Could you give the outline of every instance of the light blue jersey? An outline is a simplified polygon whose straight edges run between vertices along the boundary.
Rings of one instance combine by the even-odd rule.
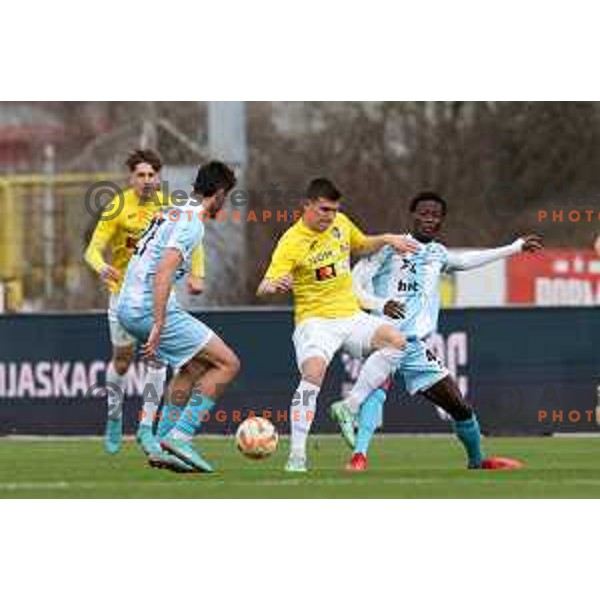
[[[153,303],[153,294],[154,278],[159,264],[167,248],[175,248],[182,254],[182,262],[175,275],[175,282],[191,271],[191,254],[195,247],[201,243],[204,235],[204,225],[198,213],[190,210],[184,211],[175,208],[169,208],[168,212],[163,212],[155,217],[137,244],[135,252],[129,263],[123,285],[120,294],[120,306],[126,306],[131,310],[151,310]],[[171,292],[169,299],[168,307],[173,306],[176,301],[175,293]]]
[[[170,248],[177,249],[183,258],[174,278],[175,282],[191,271],[191,255],[194,248],[203,241],[204,227],[200,211],[182,211],[170,208],[168,212],[156,217],[138,242],[135,253],[129,264],[117,305],[117,315],[123,326],[141,343],[146,341],[154,324],[154,279],[160,263],[166,251]],[[159,345],[156,354],[157,358],[175,368],[180,368],[201,351],[211,339],[214,332],[203,323],[182,309],[178,304],[173,290],[167,302],[165,323],[161,332]]]
[[[417,252],[400,254],[388,246],[357,264],[353,271],[354,289],[363,308],[382,315],[385,304],[391,299],[404,305],[406,315],[401,320],[383,316],[404,334],[408,343],[398,372],[403,375],[407,390],[412,394],[424,391],[448,375],[448,371],[427,347],[425,340],[437,330],[440,302],[439,286],[441,274],[446,271],[473,269],[520,252],[524,242],[521,238],[510,245],[492,249],[460,252],[450,251],[439,242],[420,243]]]
[[[394,300],[405,305],[405,319],[389,320],[404,333],[407,338],[424,339],[436,331],[440,306],[439,280],[442,273],[447,267],[449,253],[445,246],[436,242],[425,244],[421,244],[416,252],[411,254],[400,254],[390,247],[386,246],[370,257],[360,262],[354,269],[355,289],[363,306],[372,310],[379,315],[383,315],[383,307],[388,300]]]

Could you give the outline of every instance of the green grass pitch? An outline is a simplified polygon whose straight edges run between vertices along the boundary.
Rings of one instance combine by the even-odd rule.
[[[233,439],[212,437],[199,440],[199,445],[218,468],[218,472],[210,475],[183,475],[151,469],[132,440],[127,440],[121,453],[115,456],[105,455],[100,439],[33,440],[4,438],[0,440],[0,497],[5,498],[600,498],[600,438],[493,438],[484,440],[488,453],[512,456],[525,460],[526,469],[516,472],[491,472],[469,471],[463,468],[463,452],[452,437],[379,436],[374,443],[370,458],[370,471],[362,473],[346,473],[342,467],[349,454],[338,436],[316,436],[310,440],[310,455],[313,468],[308,474],[285,474],[282,469],[286,456],[287,440],[283,439],[275,455],[266,460],[256,462],[243,458],[235,448]]]

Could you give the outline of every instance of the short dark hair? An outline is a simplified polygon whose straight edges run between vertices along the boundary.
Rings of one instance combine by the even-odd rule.
[[[158,152],[151,149],[136,149],[130,152],[126,161],[126,166],[128,167],[130,172],[133,172],[140,163],[148,163],[158,173],[162,167],[162,160]]]
[[[205,197],[210,197],[215,195],[219,189],[224,189],[226,194],[234,187],[237,181],[234,172],[229,166],[222,162],[218,161],[212,161],[200,167],[193,185],[194,192],[200,194]]]
[[[342,194],[330,180],[323,178],[312,179],[307,188],[306,197],[310,200],[315,200],[321,197],[333,201],[338,201],[342,198]]]
[[[410,211],[411,213],[415,212],[419,203],[426,201],[433,201],[439,203],[441,206],[443,215],[446,215],[447,209],[447,201],[438,194],[432,191],[423,191],[418,194],[411,200],[410,205]]]

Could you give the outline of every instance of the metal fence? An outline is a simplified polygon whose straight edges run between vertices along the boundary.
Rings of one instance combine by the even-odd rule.
[[[90,285],[92,278],[82,260],[88,236],[95,223],[93,208],[86,200],[86,193],[95,182],[110,181],[120,184],[124,183],[122,174],[106,173],[94,173],[60,174],[32,174],[8,176],[0,179],[0,282],[4,282],[6,306],[10,309],[37,310],[41,308],[89,308],[97,305],[97,288]]]

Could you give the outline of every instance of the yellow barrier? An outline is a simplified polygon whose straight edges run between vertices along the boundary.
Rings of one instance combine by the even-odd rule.
[[[24,300],[50,307],[66,308],[70,304],[78,304],[76,297],[79,289],[85,293],[86,269],[81,258],[86,244],[85,232],[93,227],[94,220],[85,204],[85,195],[90,186],[101,181],[108,181],[125,186],[123,174],[100,172],[88,173],[46,175],[42,174],[23,174],[0,177],[0,279],[6,286],[6,309],[17,310],[23,306]]]

